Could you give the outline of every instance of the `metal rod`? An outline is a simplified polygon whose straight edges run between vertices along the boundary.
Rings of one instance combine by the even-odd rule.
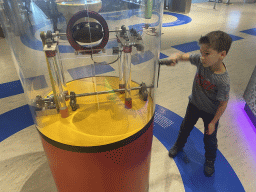
[[[66,33],[58,33],[59,36],[66,36]]]
[[[57,36],[66,36],[66,33],[57,33]],[[111,30],[108,32],[121,32],[123,30],[115,30],[111,31]],[[56,33],[54,33],[52,34],[56,36]]]
[[[111,32],[121,32],[123,30],[115,30],[113,31],[108,31]]]
[[[112,90],[99,92],[85,93],[81,94],[77,94],[74,96],[78,97],[89,96],[99,94],[105,94],[115,92],[123,92],[126,90],[124,89],[116,89]],[[135,87],[131,88],[131,90],[138,90],[142,88],[143,87]],[[66,98],[70,98],[70,95],[66,95]],[[145,87],[148,88],[152,88],[155,86],[148,86],[150,87]]]

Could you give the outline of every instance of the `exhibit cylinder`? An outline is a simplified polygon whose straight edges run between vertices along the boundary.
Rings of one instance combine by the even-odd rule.
[[[149,177],[154,115],[155,111],[155,96],[158,67],[163,9],[163,1],[159,0],[151,1],[121,1],[117,4],[113,4],[112,0],[105,0],[102,4],[101,0],[65,0],[31,1],[27,4],[19,0],[3,0],[0,4],[0,23],[7,41],[11,49],[14,63],[22,85],[37,129],[58,191],[63,192],[77,191],[95,192],[116,191],[129,192],[144,192],[149,190]],[[135,2],[136,6],[129,6]]]

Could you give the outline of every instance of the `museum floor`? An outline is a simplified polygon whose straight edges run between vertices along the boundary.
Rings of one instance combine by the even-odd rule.
[[[218,3],[213,10],[214,2],[193,3],[190,13],[185,15],[192,20],[182,25],[174,25],[162,28],[161,59],[177,52],[199,53],[196,43],[201,36],[213,30],[221,30],[230,34],[234,41],[230,51],[224,61],[231,80],[231,90],[228,106],[220,121],[218,132],[218,154],[216,162],[216,173],[210,178],[205,177],[203,173],[204,154],[203,143],[203,121],[199,119],[183,152],[173,159],[169,158],[168,151],[175,141],[180,123],[185,114],[188,101],[196,68],[188,62],[180,62],[174,67],[162,66],[156,96],[156,112],[150,172],[149,192],[193,192],[201,191],[206,192],[228,192],[254,192],[256,188],[256,130],[244,110],[245,103],[243,95],[255,66],[256,54],[256,4],[247,4],[240,0],[231,0],[231,4]],[[16,86],[19,79],[6,42],[2,37],[0,41],[0,64],[1,68],[0,77],[1,96],[0,103],[0,146],[0,192],[57,192],[39,136],[34,125],[25,120],[29,113],[19,116],[20,112],[28,112],[24,93],[17,94],[3,93],[8,86]],[[163,23],[174,23],[179,20],[181,15],[172,15],[165,13],[163,19]],[[19,131],[3,139],[3,130],[8,128],[11,133],[13,126],[22,127]]]

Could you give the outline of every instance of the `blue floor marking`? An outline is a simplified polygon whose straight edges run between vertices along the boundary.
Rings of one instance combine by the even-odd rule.
[[[193,41],[193,42],[186,43],[178,45],[172,46],[174,48],[185,53],[191,52],[194,51],[200,50],[200,48],[197,41]],[[242,37],[237,36],[230,34],[229,34],[233,41],[235,41],[243,39]]]
[[[166,55],[160,52],[160,54],[159,58],[162,59],[169,57],[169,56]]]
[[[200,50],[200,48],[197,41],[192,42],[173,46],[172,47],[185,53],[191,52],[193,51]]]
[[[74,80],[83,78],[90,77],[101,74],[113,71],[115,70],[109,65],[102,65],[102,64],[106,64],[106,62],[104,62],[101,64],[95,64],[95,73],[94,75],[92,69],[93,65],[84,66],[71,69],[69,69],[67,70],[73,79]]]
[[[231,40],[235,41],[239,40],[244,39],[244,38],[230,34],[228,35],[233,39]]]
[[[24,93],[24,91],[21,83],[19,79],[18,81],[8,82],[9,83],[0,84],[0,99],[11,96],[17,95],[23,93]]]
[[[112,49],[114,47],[118,47],[118,43],[117,40],[110,40],[112,41],[108,41],[107,46],[106,44],[105,49]]]
[[[65,45],[59,45],[59,52],[62,53],[75,53],[75,49],[73,47]]]
[[[142,54],[136,54],[132,55],[131,61],[133,65],[137,65],[148,61],[154,58],[154,54],[150,51],[147,51]]]
[[[10,82],[2,84],[0,84],[0,99],[16,95],[24,93],[24,91],[20,80],[18,80],[16,81]],[[42,89],[48,87],[44,74],[40,76],[28,78],[24,81],[27,81],[25,82],[27,86],[28,90],[37,90]]]
[[[26,79],[26,84],[28,88],[28,90],[36,90],[43,89],[47,87],[48,87],[46,80],[44,75],[40,75],[42,76],[31,77]]]
[[[24,106],[12,110],[0,115],[0,142],[12,135],[34,124],[34,122],[28,105],[24,105]]]
[[[234,171],[228,162],[219,150],[217,152],[217,158],[215,164],[215,168],[216,170],[213,176],[209,178],[204,175],[203,171],[204,167],[203,167],[205,158],[204,157],[204,152],[203,133],[196,128],[194,128],[190,135],[187,143],[184,148],[184,152],[179,153],[174,159],[175,162],[180,172],[184,185],[186,192],[224,192],[236,192],[234,191],[244,192],[245,191],[239,179]],[[167,109],[161,106],[156,105],[156,112],[154,124],[154,136],[169,150],[175,142],[177,138],[180,126],[183,118]],[[168,151],[166,151],[166,155],[168,155]]]
[[[182,25],[186,24],[191,22],[192,20],[191,18],[185,15],[181,14],[168,12],[164,12],[164,14],[169,15],[173,15],[171,16],[177,17],[177,20],[173,22],[165,23],[162,24],[162,27],[170,27]]]
[[[253,29],[243,30],[245,31],[241,31],[239,32],[245,33],[251,35],[256,36],[256,28],[251,28]]]

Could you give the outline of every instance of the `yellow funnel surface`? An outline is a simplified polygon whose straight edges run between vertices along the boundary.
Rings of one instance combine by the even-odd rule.
[[[75,92],[77,94],[105,91],[110,91],[109,93],[89,96],[77,97],[77,103],[80,107],[74,112],[69,105],[69,101],[67,101],[67,106],[69,106],[69,118],[61,118],[60,114],[37,117],[38,129],[42,134],[51,139],[64,144],[75,146],[98,146],[113,143],[125,139],[139,131],[148,123],[154,114],[153,110],[154,110],[152,98],[148,97],[148,101],[143,101],[139,95],[139,90],[135,90],[131,91],[132,95],[132,109],[125,109],[125,94],[111,91],[111,90],[119,88],[119,77],[92,77],[73,81],[67,84],[67,90]],[[138,83],[132,82],[131,87],[138,87]]]

